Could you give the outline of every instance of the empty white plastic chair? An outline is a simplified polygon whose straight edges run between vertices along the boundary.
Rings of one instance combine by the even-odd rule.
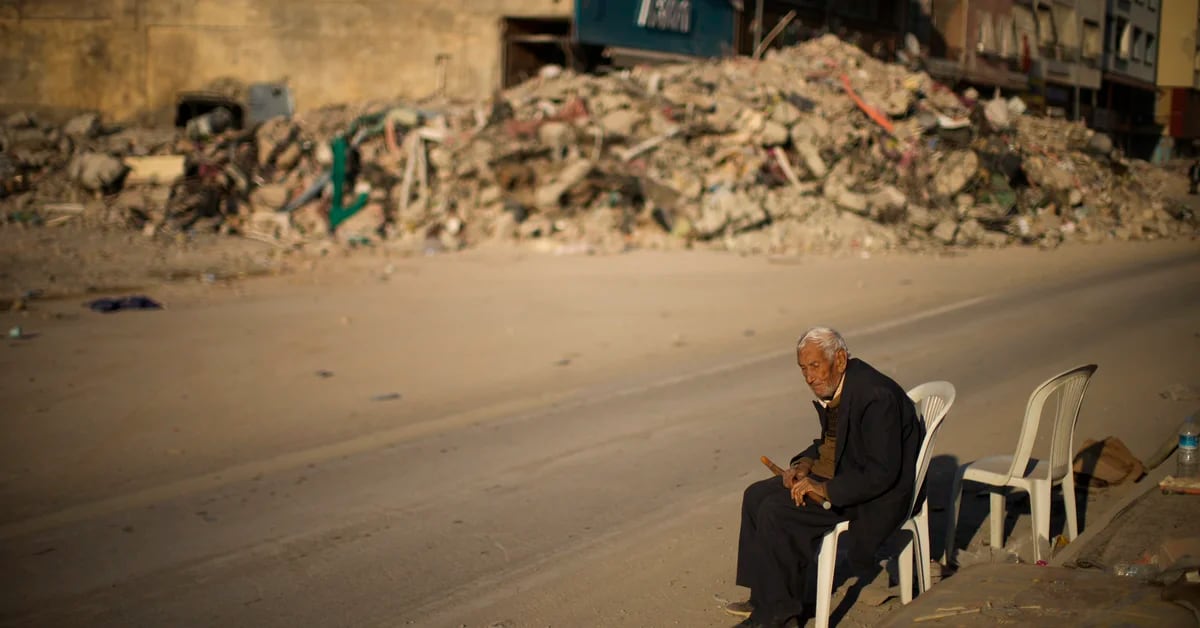
[[[927,500],[921,504],[921,509],[914,514],[932,454],[935,436],[955,399],[955,387],[948,382],[939,381],[922,384],[908,392],[916,407],[918,417],[926,428],[917,459],[913,500],[908,511],[912,516],[902,524],[901,529],[911,535],[900,554],[898,566],[902,601],[906,605],[912,598],[914,561],[917,566],[916,588],[923,593],[930,586],[928,514]],[[817,628],[828,628],[831,611],[831,602],[836,562],[838,537],[849,529],[849,521],[842,521],[824,535],[818,557],[818,564],[815,624]]]
[[[963,481],[974,481],[1001,489],[1010,488],[1026,491],[1030,498],[1035,560],[1043,560],[1043,546],[1049,544],[1051,487],[1061,484],[1066,513],[1068,538],[1074,540],[1078,535],[1076,503],[1072,465],[1073,436],[1083,398],[1090,379],[1098,367],[1091,364],[1072,369],[1049,379],[1038,387],[1029,398],[1015,454],[988,457],[960,466],[954,481],[948,513],[945,559],[947,565],[954,564],[955,536]],[[1058,392],[1048,461],[1031,457],[1046,400]],[[1005,494],[1001,491],[991,491],[989,520],[991,548],[1002,548],[1004,542]]]

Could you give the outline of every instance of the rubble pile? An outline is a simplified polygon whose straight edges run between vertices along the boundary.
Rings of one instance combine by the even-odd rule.
[[[94,114],[52,129],[20,113],[5,120],[0,158],[0,203],[7,219],[63,220],[46,214],[73,212],[153,233],[204,230],[238,234],[291,246],[336,239],[351,243],[397,242],[428,251],[459,249],[489,241],[530,241],[548,251],[571,252],[703,246],[748,253],[792,254],[819,251],[1023,244],[1055,245],[1065,240],[1146,239],[1196,235],[1197,217],[1162,198],[1164,172],[1121,156],[1107,137],[1070,122],[1026,116],[1021,100],[957,95],[922,73],[876,60],[830,35],[753,60],[743,58],[644,68],[600,76],[575,74],[550,66],[535,78],[482,104],[420,107],[366,104],[320,110],[236,131],[229,112],[218,108],[179,131],[106,127]]]

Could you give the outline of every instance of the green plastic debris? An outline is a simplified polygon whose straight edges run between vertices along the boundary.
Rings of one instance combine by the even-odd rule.
[[[360,194],[349,206],[343,206],[344,194],[347,143],[344,136],[339,136],[332,141],[333,161],[331,172],[333,187],[331,208],[329,214],[330,230],[336,230],[339,225],[359,211],[366,204],[368,197],[366,193]]]

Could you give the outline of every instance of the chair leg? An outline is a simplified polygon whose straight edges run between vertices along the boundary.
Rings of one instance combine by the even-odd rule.
[[[924,593],[932,586],[932,580],[930,563],[931,557],[928,514],[926,505],[917,519],[916,557],[919,578],[918,583],[918,593]]]
[[[818,558],[817,587],[815,617],[814,619],[816,628],[828,628],[831,611],[831,602],[836,562],[838,536],[836,532],[831,531],[824,536]]]
[[[1004,527],[1006,516],[1006,495],[1002,490],[997,490],[990,493],[990,511],[989,515],[990,533],[990,542],[992,549],[1001,549],[1004,545]]]
[[[1069,469],[1061,484],[1066,515],[1068,539],[1072,541],[1076,539],[1079,533],[1078,527],[1077,506],[1077,500],[1074,483],[1073,472]]]
[[[958,469],[952,485],[952,490],[946,514],[946,532],[944,548],[943,564],[947,566],[955,565],[955,557],[956,527],[958,514],[961,503],[962,482],[967,467],[963,466]]]
[[[898,560],[898,564],[899,584],[902,604],[908,604],[912,601],[914,584],[913,580],[914,576],[914,547],[917,543],[916,534],[912,536],[901,551]]]
[[[1050,490],[1051,486],[1049,481],[1036,481],[1030,488],[1031,517],[1033,529],[1034,555],[1035,561],[1043,560],[1048,557],[1043,556],[1043,547],[1048,547],[1049,541],[1050,507]]]

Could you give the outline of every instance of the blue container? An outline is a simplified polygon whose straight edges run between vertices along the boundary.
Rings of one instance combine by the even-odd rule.
[[[575,35],[578,42],[585,44],[645,50],[701,57],[714,57],[734,54],[735,10],[730,0],[575,0]]]

